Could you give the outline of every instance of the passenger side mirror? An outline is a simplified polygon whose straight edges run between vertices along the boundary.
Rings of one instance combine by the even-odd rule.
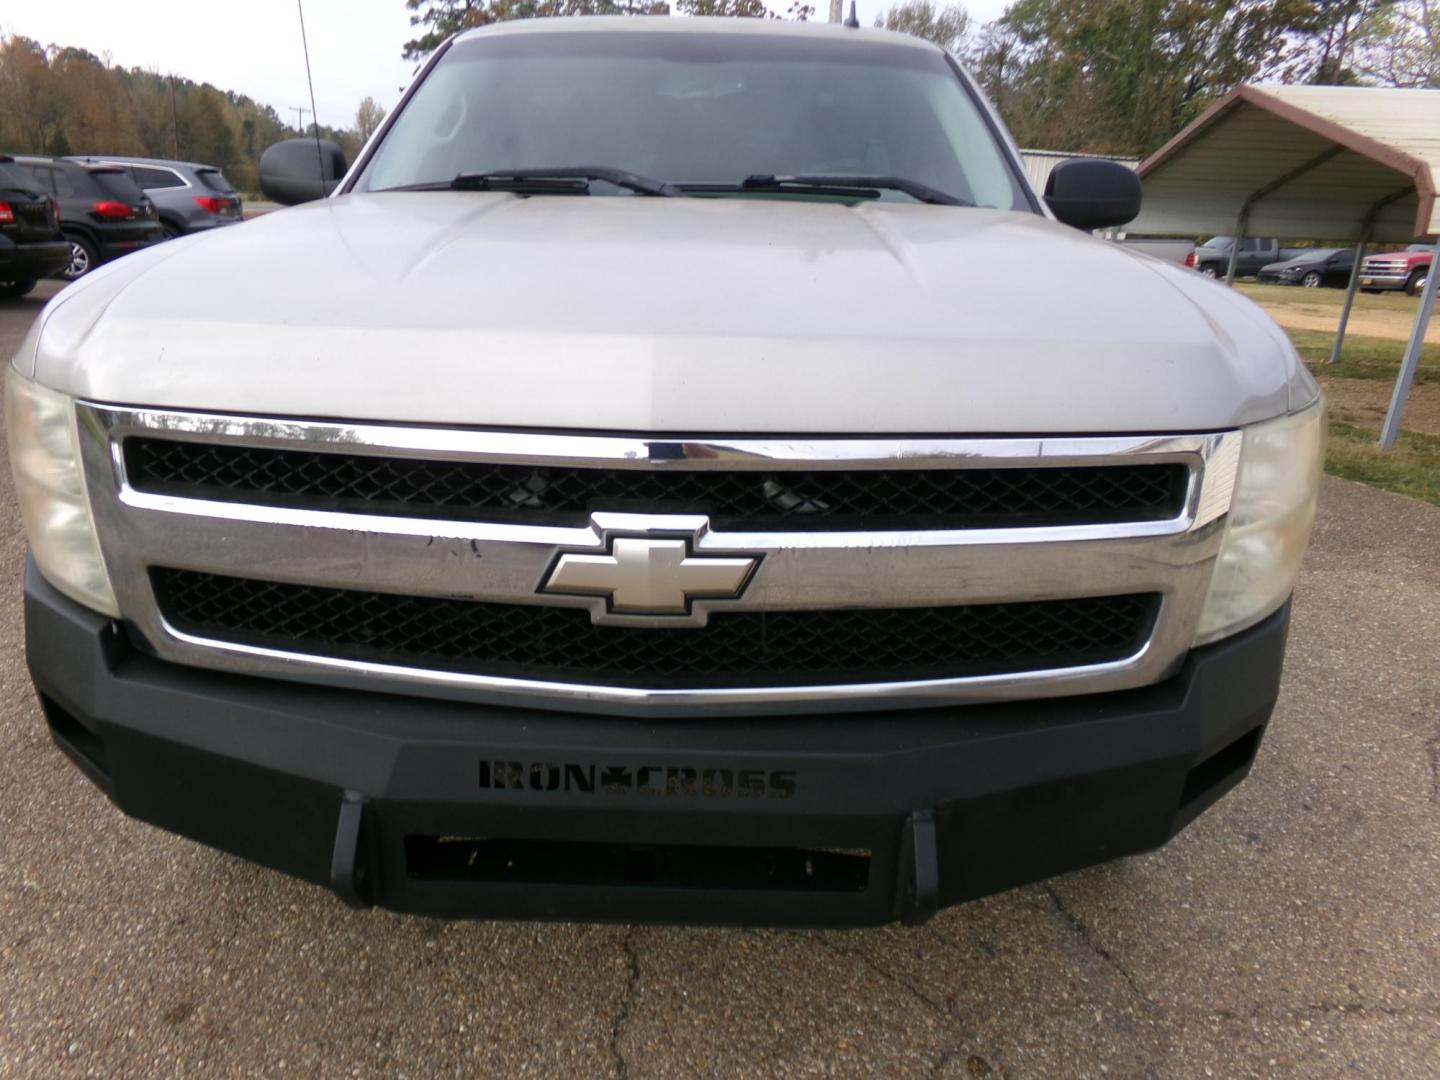
[[[1095,159],[1072,159],[1058,164],[1048,176],[1044,199],[1060,222],[1086,231],[1126,224],[1135,218],[1140,211],[1142,195],[1140,179],[1133,170],[1115,161]]]
[[[259,182],[262,192],[277,203],[289,206],[326,197],[332,192],[348,169],[343,152],[335,143],[311,138],[284,140],[267,148],[262,155],[259,167]]]

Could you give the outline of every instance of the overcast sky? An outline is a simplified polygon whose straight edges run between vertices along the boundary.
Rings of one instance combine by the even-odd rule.
[[[310,106],[295,0],[252,0],[240,5],[208,5],[198,0],[152,0],[117,6],[114,0],[5,0],[0,10],[0,31],[24,35],[43,42],[81,47],[126,67],[140,66],[241,92],[275,108],[285,120],[296,122],[291,106]],[[303,0],[320,122],[333,127],[351,127],[359,100],[368,93],[389,110],[410,78],[415,66],[400,59],[402,46],[413,34],[403,0]],[[974,0],[965,7],[978,22],[990,21],[1003,11],[1005,0]],[[858,0],[859,19],[867,27],[887,4],[885,0]],[[813,0],[822,18],[828,9],[828,0]],[[777,11],[787,5],[770,0]]]

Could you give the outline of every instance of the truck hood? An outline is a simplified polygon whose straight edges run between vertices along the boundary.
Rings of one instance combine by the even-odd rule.
[[[101,269],[52,300],[16,364],[48,385],[99,402],[240,413],[468,425],[671,433],[1048,433],[1216,430],[1280,414],[1315,392],[1284,334],[1258,308],[1219,284],[1029,214],[906,204],[839,205],[790,200],[542,197],[450,192],[351,195],[268,215],[244,225],[172,242]]]

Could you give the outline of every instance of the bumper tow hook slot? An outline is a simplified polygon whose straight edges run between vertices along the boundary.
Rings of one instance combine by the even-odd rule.
[[[364,829],[365,801],[359,793],[346,790],[341,804],[337,824],[331,869],[331,887],[341,900],[350,907],[359,909],[371,907],[373,882],[370,870]]]
[[[908,925],[922,925],[939,909],[939,891],[938,854],[934,816],[931,810],[913,812],[904,825],[899,866],[901,900],[898,913],[902,922]]]

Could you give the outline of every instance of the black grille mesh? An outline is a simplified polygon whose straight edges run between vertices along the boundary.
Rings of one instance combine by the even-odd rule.
[[[163,615],[178,629],[220,640],[315,654],[470,673],[617,684],[699,687],[951,677],[1072,666],[1118,659],[1135,652],[1149,634],[1159,603],[1153,594],[949,607],[714,614],[704,629],[644,629],[594,626],[585,610],[407,596],[276,583],[172,569],[151,571]]]
[[[666,468],[640,470],[439,461],[138,438],[125,440],[128,479],[137,489],[197,497],[377,513],[556,523],[582,523],[592,510],[708,513],[717,527],[789,529],[975,527],[1155,520],[1177,516],[1183,505],[1189,472],[1181,463],[1054,467],[827,471],[715,471]]]

